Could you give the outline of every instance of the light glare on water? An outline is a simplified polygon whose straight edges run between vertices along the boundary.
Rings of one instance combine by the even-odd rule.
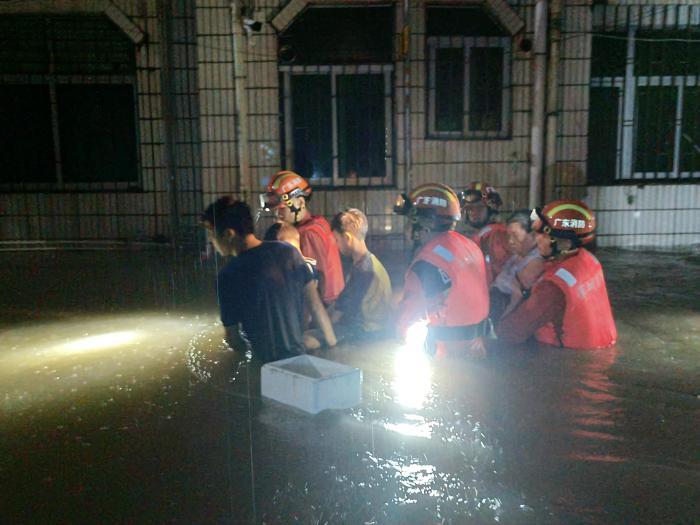
[[[106,284],[94,297],[108,310],[97,316],[81,301],[82,312],[47,315],[40,308],[27,318],[13,303],[3,306],[15,323],[0,330],[0,516],[2,523],[46,522],[133,523],[368,523],[387,525],[490,523],[691,523],[698,513],[700,396],[698,302],[690,296],[697,290],[696,265],[671,256],[614,253],[603,260],[620,335],[620,345],[609,351],[576,352],[555,348],[532,348],[491,355],[486,361],[432,359],[423,353],[421,334],[409,336],[413,348],[390,341],[340,346],[324,357],[364,369],[363,403],[354,410],[307,416],[260,398],[259,362],[234,354],[224,345],[213,290],[206,305],[194,313],[168,313],[141,305],[140,313],[112,311]],[[19,296],[28,305],[43,295],[24,288]],[[43,284],[57,280],[53,259]],[[669,275],[661,287],[657,274],[660,263]],[[74,253],[64,269],[77,267]]]

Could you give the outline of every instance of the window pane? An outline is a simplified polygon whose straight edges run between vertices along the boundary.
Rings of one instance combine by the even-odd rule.
[[[618,33],[607,33],[603,35],[593,35],[592,42],[591,73],[592,77],[624,76],[627,51],[627,38],[626,34]]]
[[[85,16],[81,17],[52,17],[50,33],[53,41],[55,68],[57,74],[121,74],[130,73],[135,70],[135,56],[132,43],[120,29],[104,16]]]
[[[64,182],[137,182],[137,162],[133,87],[129,85],[58,85],[57,92],[59,132]]]
[[[393,6],[347,7],[318,7],[310,6],[279,36],[279,49],[285,48],[285,52],[280,54],[281,63],[308,64],[392,63],[394,30],[393,19]]]
[[[695,75],[700,74],[700,31],[658,31],[654,32],[638,32],[635,49],[635,75],[639,76],[654,75]]]
[[[384,84],[382,75],[339,75],[337,79],[338,97],[338,126],[339,168],[340,176],[346,178],[367,177],[384,177],[386,173],[385,164],[385,127]]]
[[[469,111],[469,131],[500,131],[502,127],[503,70],[504,52],[502,48],[488,47],[490,48],[471,48],[470,52]]]
[[[331,83],[329,75],[299,75],[291,77],[294,166],[294,171],[308,178],[332,177],[332,144]]]
[[[462,48],[436,49],[435,80],[435,131],[463,131],[464,100],[464,52]]]
[[[680,155],[680,171],[700,172],[700,87],[685,87],[683,97],[683,114],[681,142]]]
[[[16,74],[47,73],[49,69],[49,55],[47,41],[45,20],[41,17],[31,16],[22,16],[2,15],[0,19],[0,73]]]
[[[133,73],[135,69],[134,45],[122,31],[105,16],[20,16],[0,16],[0,73],[49,73],[49,47],[53,49],[55,72],[59,74],[120,74]]]
[[[675,132],[676,100],[678,88],[674,87],[637,87],[635,130],[635,151],[634,172],[671,172],[673,168],[673,157]]]
[[[428,6],[426,10],[426,32],[428,36],[504,36],[509,35],[484,9],[477,7]]]
[[[55,182],[56,178],[49,92],[48,85],[2,85],[0,89],[0,131],[0,161],[1,169],[0,183],[35,182]]]
[[[589,184],[596,184],[609,183],[615,179],[617,156],[617,142],[619,114],[620,89],[611,87],[592,87],[590,91],[590,110],[588,136],[588,153],[587,176]]]

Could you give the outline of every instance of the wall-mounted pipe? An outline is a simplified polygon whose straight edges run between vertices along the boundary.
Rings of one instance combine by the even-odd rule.
[[[411,32],[410,23],[410,0],[403,0],[403,24],[401,46],[404,61],[403,88],[404,120],[403,119],[404,139],[404,155],[405,177],[405,191],[408,192],[412,190],[413,183],[412,178],[412,143],[411,136],[412,132],[411,119],[411,68],[410,45]]]
[[[546,123],[546,149],[544,159],[545,172],[544,179],[544,197],[547,202],[556,198],[557,174],[557,145],[559,70],[559,62],[561,42],[561,25],[562,21],[561,0],[549,0],[549,53],[547,69],[547,88]]]
[[[234,81],[237,128],[236,126],[237,136],[236,135],[239,166],[239,175],[236,181],[236,187],[244,201],[250,201],[253,189],[251,174],[250,170],[248,104],[247,89],[247,74],[245,60],[247,43],[244,34],[243,22],[241,15],[242,3],[238,0],[232,0],[230,5],[233,43]]]
[[[176,131],[175,124],[175,96],[174,73],[174,50],[172,34],[172,4],[166,0],[159,0],[157,7],[159,36],[160,44],[159,48],[161,87],[160,96],[161,100],[163,127],[163,163],[168,180],[169,217],[171,238],[171,242],[173,246],[177,245],[180,236],[178,186],[175,151],[176,145],[175,135]]]
[[[544,148],[546,67],[547,63],[546,57],[547,49],[547,18],[548,4],[547,0],[537,0],[535,7],[534,47],[532,102],[532,115],[531,138],[529,194],[529,206],[533,208],[542,204],[542,183]]]

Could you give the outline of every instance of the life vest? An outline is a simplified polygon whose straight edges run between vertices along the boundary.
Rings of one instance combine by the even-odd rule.
[[[344,280],[339,251],[332,237],[330,226],[325,218],[321,216],[312,216],[307,221],[296,225],[300,235],[300,247],[303,254],[316,260],[319,274],[319,290],[324,303],[329,304],[337,299],[344,287]],[[318,243],[309,241],[311,236],[315,236],[322,242],[321,254],[318,250]]]
[[[578,253],[559,262],[551,263],[542,276],[542,281],[552,282],[565,294],[566,306],[560,334],[551,322],[539,329],[536,334],[537,340],[547,344],[576,349],[585,349],[606,348],[616,344],[617,332],[612,314],[602,269],[598,260],[584,248],[579,248]]]
[[[505,264],[510,258],[512,254],[508,248],[507,235],[507,230],[505,225],[500,223],[492,223],[485,226],[469,237],[481,248],[484,256],[486,267],[487,284],[491,284],[501,271]]]
[[[485,265],[483,256],[478,248],[472,241],[453,231],[449,231],[441,234],[422,247],[409,267],[409,273],[417,261],[425,261],[439,268],[451,280],[451,287],[442,294],[426,308],[429,325],[451,327],[474,325],[487,318],[489,307],[489,297],[485,279]]]

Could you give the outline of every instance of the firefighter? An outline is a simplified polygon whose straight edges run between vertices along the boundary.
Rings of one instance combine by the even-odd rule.
[[[615,344],[617,336],[601,265],[595,257],[583,247],[594,239],[596,223],[593,213],[583,202],[575,200],[558,200],[532,212],[533,229],[536,233],[537,248],[546,261],[544,273],[528,293],[528,297],[498,325],[497,332],[499,340],[508,343],[521,343],[534,335],[537,341],[552,345],[577,349],[607,348]]]
[[[496,217],[502,205],[502,200],[498,192],[491,186],[484,182],[472,182],[467,189],[461,192],[461,203],[464,214],[465,221],[470,231],[467,235],[481,248],[486,262],[487,280],[490,285],[511,256],[508,246],[506,226],[496,221]]]
[[[313,191],[307,180],[292,171],[280,171],[270,180],[265,193],[260,195],[260,205],[263,210],[273,212],[278,220],[295,226],[299,232],[301,252],[306,256],[316,260],[319,274],[319,290],[324,303],[327,307],[335,301],[344,288],[343,272],[339,252],[334,240],[329,224],[324,217],[312,215],[308,205]]]
[[[399,304],[398,325],[399,333],[403,340],[412,327],[427,323],[427,335],[425,348],[438,356],[463,356],[484,357],[484,349],[482,337],[488,330],[489,295],[486,280],[484,257],[475,243],[453,230],[461,219],[460,202],[455,192],[447,186],[437,183],[429,183],[417,187],[408,195],[402,194],[393,211],[411,218],[412,236],[418,247],[406,274],[403,297]]]

